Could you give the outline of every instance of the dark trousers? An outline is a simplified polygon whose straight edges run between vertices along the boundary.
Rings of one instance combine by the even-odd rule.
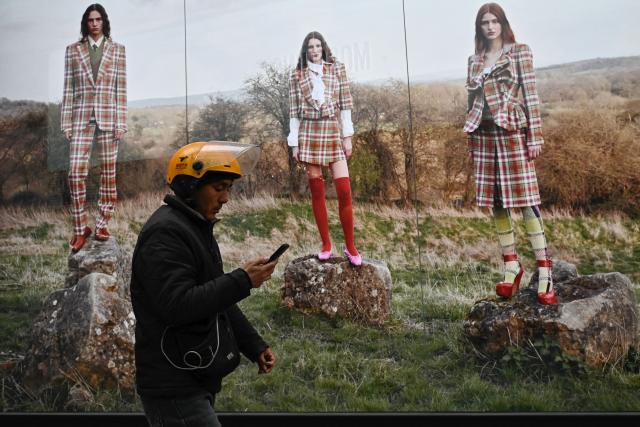
[[[151,427],[222,427],[213,409],[215,396],[206,392],[195,395],[186,397],[171,397],[167,398],[147,397],[140,396],[146,417]]]

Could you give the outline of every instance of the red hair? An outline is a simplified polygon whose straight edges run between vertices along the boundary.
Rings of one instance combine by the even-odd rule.
[[[481,26],[482,18],[486,13],[494,14],[501,26],[501,36],[504,43],[515,43],[515,37],[505,13],[502,7],[496,3],[487,3],[482,5],[478,11],[475,22],[475,52],[479,53],[488,47],[487,41],[482,32]]]

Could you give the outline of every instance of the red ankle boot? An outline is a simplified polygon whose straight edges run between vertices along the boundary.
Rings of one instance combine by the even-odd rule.
[[[557,299],[557,295],[554,289],[552,289],[553,283],[552,280],[552,273],[551,269],[552,267],[552,263],[551,259],[547,259],[543,260],[537,260],[538,267],[547,267],[550,269],[549,274],[547,285],[547,292],[538,292],[537,297],[540,304],[547,305],[554,305],[558,303]]]
[[[496,284],[496,294],[501,297],[506,298],[510,298],[517,293],[522,278],[524,273],[524,270],[516,254],[511,254],[509,255],[503,255],[503,261],[506,262],[513,261],[517,261],[519,266],[519,270],[516,275],[513,283],[503,281]]]

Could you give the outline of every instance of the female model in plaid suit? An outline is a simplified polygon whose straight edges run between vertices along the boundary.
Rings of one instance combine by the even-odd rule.
[[[537,179],[533,161],[540,153],[543,142],[539,105],[531,51],[526,44],[517,43],[503,9],[497,3],[487,3],[479,9],[475,24],[475,54],[469,57],[467,84],[469,99],[468,112],[464,129],[468,134],[469,151],[474,163],[476,182],[476,196],[478,205],[492,207],[496,226],[505,264],[504,280],[496,285],[496,293],[502,297],[509,298],[516,293],[524,272],[515,250],[515,237],[509,209],[518,207],[522,210],[527,232],[535,254],[539,273],[538,299],[541,304],[557,304],[557,298],[553,287],[551,271],[552,264],[549,257],[539,209],[540,199]],[[522,102],[518,98],[518,92],[522,90]]]
[[[335,60],[328,45],[321,34],[317,32],[311,32],[304,38],[297,65],[290,75],[290,133],[288,137],[288,145],[292,147],[294,158],[305,165],[309,181],[314,215],[322,241],[322,247],[318,255],[319,260],[326,260],[331,257],[332,251],[325,200],[325,191],[321,168],[328,165],[331,169],[338,199],[339,213],[345,240],[345,254],[352,265],[361,265],[362,259],[355,246],[351,190],[347,162],[352,150],[351,137],[354,133],[351,118],[352,100],[344,65]],[[339,111],[341,116],[342,132],[341,138],[337,115]]]

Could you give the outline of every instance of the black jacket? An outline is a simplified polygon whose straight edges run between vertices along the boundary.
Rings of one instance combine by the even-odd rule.
[[[250,295],[251,285],[249,277],[243,269],[237,269],[228,274],[224,273],[220,252],[212,233],[214,223],[210,222],[175,196],[167,195],[164,200],[166,204],[157,209],[141,230],[133,255],[131,285],[131,299],[136,320],[135,343],[136,385],[138,393],[143,396],[185,396],[206,390],[214,394],[220,390],[222,377],[206,370],[182,370],[172,366],[166,356],[179,366],[184,366],[182,355],[176,344],[181,334],[191,334],[201,341],[206,338],[219,312],[219,330],[230,327],[239,350],[254,363],[260,354],[268,347],[237,306],[236,303]],[[209,352],[201,352],[206,362]]]

